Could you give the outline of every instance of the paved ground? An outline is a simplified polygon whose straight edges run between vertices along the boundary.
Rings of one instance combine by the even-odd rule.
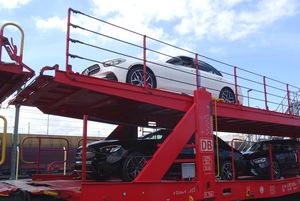
[[[246,200],[249,201],[300,201],[300,193],[299,193],[289,196],[282,197],[274,199],[262,199],[250,200]]]

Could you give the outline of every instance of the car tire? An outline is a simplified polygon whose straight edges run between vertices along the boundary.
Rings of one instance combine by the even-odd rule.
[[[280,179],[281,177],[281,173],[279,163],[277,161],[273,161],[273,171],[274,179]]]
[[[132,67],[129,71],[127,75],[126,82],[127,83],[138,86],[144,86],[144,72],[143,67],[139,66],[137,67]],[[156,79],[154,74],[151,70],[147,68],[146,73],[146,81],[149,88],[156,88],[157,86]]]
[[[221,180],[232,180],[233,177],[232,172],[232,166],[231,161],[225,161],[222,163],[221,164],[220,174]]]
[[[127,156],[123,163],[122,168],[122,175],[123,181],[131,181],[135,179],[144,166],[146,161],[146,158],[144,154],[139,152],[133,152]]]
[[[232,91],[233,90],[227,87],[226,87],[222,89],[220,93],[219,98],[224,100],[224,102],[232,104],[235,104],[236,102],[236,100],[235,93]]]

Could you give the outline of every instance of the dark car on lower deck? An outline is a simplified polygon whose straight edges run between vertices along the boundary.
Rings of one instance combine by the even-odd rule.
[[[247,151],[242,154],[244,154],[244,158],[247,162],[249,173],[259,179],[267,179],[271,178],[271,174],[270,147],[271,146],[272,151],[273,174],[275,179],[278,179],[282,177],[288,177],[297,175],[299,172],[299,162],[298,155],[299,143],[295,140],[287,140],[281,139],[283,140],[271,140],[258,142],[253,144]]]
[[[86,160],[87,168],[87,174],[92,178],[102,179],[111,178],[120,178],[124,181],[130,181],[134,179],[144,166],[146,160],[149,160],[157,149],[159,145],[164,141],[171,131],[163,129],[136,139],[110,140],[103,140],[87,144],[87,162]],[[220,166],[220,173],[219,178],[225,180],[232,180],[232,148],[225,142],[221,139],[214,136],[215,145],[218,138],[218,145]],[[234,175],[239,176],[245,168],[245,164],[242,155],[239,151],[234,150],[234,157],[236,170]],[[185,147],[179,155],[177,159],[195,159],[195,149],[191,147]],[[171,176],[176,176],[180,178],[181,174],[181,164],[174,163],[165,176],[167,178]],[[82,150],[80,146],[77,151],[75,170],[81,174],[81,158]],[[195,144],[194,136],[189,140],[189,144]],[[216,174],[218,173],[216,164]],[[216,153],[215,155],[215,161],[216,159]]]

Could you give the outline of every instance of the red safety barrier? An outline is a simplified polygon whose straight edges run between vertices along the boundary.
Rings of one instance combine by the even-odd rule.
[[[156,76],[160,83],[164,82],[173,83],[173,85],[180,85],[194,89],[201,87],[205,87],[208,91],[212,92],[214,98],[220,98],[222,90],[211,84],[203,86],[204,80],[207,82],[218,82],[222,85],[231,89],[235,104],[245,105],[248,98],[248,106],[295,115],[300,111],[291,111],[291,107],[299,102],[298,97],[300,93],[300,88],[287,84],[275,79],[249,71],[236,65],[232,65],[206,56],[151,37],[112,23],[103,20],[73,9],[69,9],[68,15],[66,49],[66,70],[70,79],[75,79],[75,75],[73,72],[70,58],[75,59],[79,59],[84,62],[87,62],[85,68],[92,64],[103,64],[106,62],[98,59],[103,55],[107,55],[108,58],[122,58],[135,60],[143,70],[143,77],[140,81],[144,83],[144,88],[149,87],[147,75],[151,65],[161,66],[162,71],[168,69],[174,73],[179,74],[180,78],[191,75],[194,77],[183,81],[173,77],[172,73],[168,73]],[[194,66],[185,66],[192,68],[189,70],[182,70],[176,67],[171,68],[159,60],[154,58],[166,57],[171,59],[179,55],[186,56],[194,60]],[[107,47],[105,45],[110,43],[104,43],[100,46],[86,41],[85,39],[74,33],[74,29],[109,40],[118,44],[126,46],[118,49],[112,49],[112,45]],[[101,30],[94,30],[75,23],[74,16],[79,16],[95,22],[101,24]],[[213,78],[207,74],[203,73],[203,69],[199,67],[199,62],[204,62],[216,68],[218,72],[222,74],[219,79]],[[71,48],[71,46],[85,46],[96,54],[88,54],[82,53],[79,55],[72,53],[77,48]],[[112,66],[127,71],[130,69],[118,64]],[[92,55],[97,55],[97,50],[100,57],[92,58]],[[104,31],[106,31],[105,27],[108,27],[109,33]],[[182,93],[186,93],[186,91],[178,91]],[[177,55],[172,54],[174,51]],[[202,86],[198,86],[200,82]],[[121,82],[128,82],[123,80]],[[190,95],[192,95],[192,89]]]
[[[61,152],[65,153],[66,152],[68,154],[70,150],[70,146],[69,141],[67,138],[57,137],[38,136],[37,136],[33,136],[29,137],[26,137],[22,140],[20,148],[20,158],[23,163],[28,164],[36,164],[37,173],[38,172],[40,172],[41,166],[41,153],[44,152]],[[37,160],[35,161],[28,161],[24,159],[24,151],[25,145],[28,140],[38,140],[37,155]],[[65,142],[65,146],[61,147],[62,148],[53,148],[43,147],[42,145],[42,141],[45,140],[60,140],[64,142]]]

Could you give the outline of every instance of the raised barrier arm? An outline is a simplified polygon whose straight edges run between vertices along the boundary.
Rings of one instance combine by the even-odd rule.
[[[1,47],[0,52],[0,60],[1,62],[2,52],[2,46],[4,46],[11,59],[17,62],[18,63],[22,63],[23,52],[24,46],[24,32],[22,28],[18,25],[14,23],[10,22],[3,24],[0,31],[1,40],[0,43]],[[8,26],[13,26],[17,28],[20,32],[21,33],[20,50],[19,57],[17,54],[17,48],[15,45],[11,45],[7,39],[3,36],[4,32],[4,29]]]

